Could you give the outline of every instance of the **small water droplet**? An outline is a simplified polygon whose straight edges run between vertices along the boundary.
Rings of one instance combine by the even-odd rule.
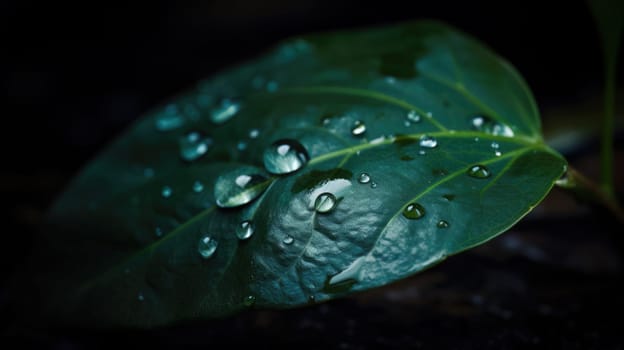
[[[376,182],[372,181],[370,184],[370,187],[374,189],[377,188],[378,184]]]
[[[243,301],[243,305],[247,307],[250,307],[254,305],[256,301],[256,297],[252,295],[248,295],[244,297]]]
[[[201,133],[194,131],[188,133],[180,139],[179,143],[180,147],[180,155],[183,160],[191,162],[197,160],[206,153],[213,142],[211,138],[203,136]]]
[[[492,140],[491,147],[491,148],[495,149],[499,149],[500,145],[497,142],[493,141]]]
[[[266,85],[266,90],[269,92],[274,92],[278,90],[279,86],[279,84],[275,81],[268,81]]]
[[[512,129],[507,125],[500,122],[496,121],[489,117],[484,115],[476,115],[471,118],[470,121],[471,124],[474,129],[480,131],[494,135],[509,137],[513,137],[514,133]]]
[[[142,302],[143,300],[144,302],[145,298],[143,294],[144,293],[139,293],[137,296],[137,300]]]
[[[436,138],[432,136],[426,135],[424,135],[420,137],[419,144],[421,147],[428,148],[433,148],[437,147],[438,144]]]
[[[404,125],[405,127],[409,127],[411,126],[411,122],[407,120],[404,121]]]
[[[498,157],[499,157],[503,154],[501,152],[497,150],[496,152],[495,150],[495,156]]]
[[[430,112],[426,112],[426,116],[429,118],[432,118],[433,117],[432,112],[428,111]]]
[[[441,196],[448,201],[450,201],[454,200],[455,196],[454,194],[445,194]]]
[[[426,155],[426,151],[424,150],[420,150],[419,149],[418,154],[422,156]]]
[[[325,126],[329,125],[331,123],[331,119],[329,118],[324,118],[322,121],[322,125]]]
[[[204,187],[203,183],[198,180],[196,180],[193,184],[192,188],[195,193],[199,193],[203,191]]]
[[[275,174],[287,174],[298,170],[304,166],[309,160],[309,156],[306,150],[298,141],[290,139],[282,139],[275,142],[268,148],[264,151],[264,165],[268,172]]]
[[[292,236],[288,235],[281,241],[285,244],[288,245],[289,245],[293,243],[294,242],[294,238]]]
[[[247,147],[247,143],[243,141],[239,141],[237,145],[237,149],[240,151],[244,151]]]
[[[236,115],[240,108],[240,104],[233,101],[229,99],[222,99],[219,105],[211,111],[211,121],[216,124],[222,124],[226,122]]]
[[[354,126],[351,131],[353,136],[359,136],[363,135],[366,130],[366,125],[362,122],[358,120],[358,121],[355,122]]]
[[[358,178],[358,182],[362,184],[366,184],[370,182],[371,180],[370,175],[366,173],[361,173]]]
[[[313,295],[309,295],[308,298],[308,302],[311,303],[315,303],[316,301],[316,297]]]
[[[484,179],[490,177],[491,173],[488,168],[483,165],[478,164],[472,166],[468,169],[467,174],[472,177],[480,179]]]
[[[316,212],[321,213],[326,213],[332,210],[335,206],[337,201],[335,196],[331,193],[325,192],[317,196],[314,206]]]
[[[144,177],[149,178],[153,177],[155,174],[155,172],[153,168],[148,168],[150,167],[143,169],[143,173]]]
[[[261,170],[257,168],[249,166],[245,166],[226,173],[220,176],[215,183],[214,190],[214,196],[216,200],[216,204],[220,207],[225,208],[241,206],[250,202],[259,196],[266,188],[270,184],[270,180],[262,174]]]
[[[439,228],[447,228],[449,227],[449,223],[448,222],[444,220],[440,220],[440,222],[439,220],[436,226]]]
[[[241,240],[247,240],[253,235],[255,228],[252,221],[248,220],[245,220],[240,223],[237,227],[235,233],[238,239]]]
[[[162,190],[161,191],[161,196],[164,198],[170,198],[173,193],[173,191],[171,187],[169,186],[163,186]]]
[[[163,132],[168,131],[174,130],[182,126],[185,121],[183,117],[179,112],[177,105],[173,104],[169,104],[156,118],[155,123],[156,129]]]
[[[396,78],[391,76],[387,76],[386,78],[385,76],[385,80],[388,84],[392,84],[391,85],[396,83]]]
[[[249,132],[249,138],[254,139],[258,137],[260,132],[259,131],[258,129],[251,129]]]
[[[423,206],[419,204],[414,202],[407,205],[403,211],[404,218],[405,217],[409,219],[418,219],[422,218],[425,214],[425,210]]]
[[[161,228],[160,227],[156,227],[154,231],[155,231],[155,235],[158,237],[161,237],[163,233]]]
[[[421,121],[421,115],[417,112],[413,110],[409,111],[406,116],[407,120],[407,121],[411,122],[418,123]]]
[[[208,235],[205,235],[200,238],[198,246],[198,251],[202,258],[206,259],[210,258],[214,255],[216,251],[218,246],[218,242],[213,238]]]

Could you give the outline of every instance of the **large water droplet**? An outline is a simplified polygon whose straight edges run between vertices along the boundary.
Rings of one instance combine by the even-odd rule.
[[[439,220],[436,226],[439,228],[447,228],[449,227],[449,223],[448,222],[444,220],[440,220],[440,222]]]
[[[471,118],[470,121],[471,124],[474,129],[480,131],[494,135],[509,137],[513,137],[514,133],[512,129],[507,125],[500,122],[496,121],[489,117],[484,115],[476,115]]]
[[[206,153],[212,144],[212,139],[204,136],[200,132],[193,131],[180,138],[179,144],[180,146],[180,155],[183,160],[191,162],[198,159]]]
[[[296,171],[304,166],[309,161],[309,156],[306,150],[298,141],[290,139],[282,139],[275,142],[268,148],[264,151],[264,165],[268,172],[275,174],[287,174]]]
[[[371,181],[371,177],[366,173],[361,173],[358,178],[358,182],[362,184],[366,184],[370,182]]]
[[[412,110],[407,113],[406,118],[409,122],[419,123],[420,122],[422,117],[421,116],[419,113],[413,110]]]
[[[253,235],[255,228],[252,221],[249,220],[245,220],[240,223],[237,227],[235,232],[238,239],[241,240],[247,240]]]
[[[478,164],[472,166],[468,169],[467,174],[472,177],[480,179],[484,179],[490,177],[491,173],[488,168],[483,165]]]
[[[192,188],[195,193],[199,193],[203,191],[204,187],[203,183],[198,180],[196,180],[193,184]]]
[[[261,170],[257,168],[249,166],[245,166],[221,175],[217,180],[214,187],[214,197],[218,206],[224,208],[235,207],[249,203],[260,195],[266,188],[270,184],[271,180],[264,176]]]
[[[325,192],[317,196],[314,206],[317,213],[326,213],[332,210],[335,206],[337,201],[335,196],[331,193]]]
[[[256,297],[252,295],[247,295],[243,300],[243,305],[247,307],[250,307],[254,305],[256,300]]]
[[[359,121],[356,121],[351,131],[353,136],[359,136],[363,135],[366,130],[366,125],[362,122],[358,120]]]
[[[407,205],[403,211],[403,214],[406,218],[411,219],[418,219],[422,218],[425,214],[425,210],[423,206],[419,204],[414,202]]]
[[[162,131],[170,131],[178,128],[182,126],[185,121],[183,117],[179,112],[178,107],[174,104],[170,104],[156,117],[155,124],[157,130]]]
[[[161,190],[161,196],[164,198],[170,198],[173,193],[173,191],[171,187],[169,186],[163,186],[163,187]]]
[[[437,147],[437,141],[435,137],[427,135],[422,135],[424,136],[421,136],[419,141],[419,145],[424,148],[433,148]]]
[[[294,242],[294,238],[292,236],[288,235],[287,236],[283,238],[282,242],[287,245],[289,245],[293,243]]]
[[[218,242],[213,238],[208,235],[205,235],[200,238],[198,246],[198,251],[202,258],[206,259],[210,258],[214,255],[216,251],[218,246]]]
[[[229,99],[222,99],[219,106],[215,107],[211,112],[211,121],[216,124],[222,124],[226,122],[232,118],[240,109],[240,104],[233,101]]]

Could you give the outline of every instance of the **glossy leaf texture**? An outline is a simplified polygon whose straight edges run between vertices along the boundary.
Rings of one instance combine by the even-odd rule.
[[[313,35],[288,41],[262,57],[211,78],[143,117],[83,170],[52,209],[33,260],[31,275],[44,303],[35,305],[52,322],[105,327],[151,327],[186,320],[226,316],[248,308],[286,308],[319,302],[393,282],[434,265],[447,257],[489,240],[512,226],[542,199],[565,170],[565,160],[542,142],[538,110],[524,81],[509,64],[475,40],[443,24],[427,21],[400,24],[388,27]]]

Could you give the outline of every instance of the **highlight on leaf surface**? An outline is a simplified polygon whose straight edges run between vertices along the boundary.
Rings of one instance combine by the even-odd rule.
[[[500,234],[529,212],[548,192],[565,169],[566,161],[541,141],[539,113],[526,84],[512,66],[472,38],[438,22],[422,21],[384,27],[306,36],[284,42],[262,57],[206,80],[143,117],[84,168],[51,210],[31,272],[37,290],[47,290],[41,308],[45,321],[103,327],[151,327],[183,320],[220,317],[249,308],[288,308],[329,299],[387,284],[421,271],[452,255],[484,242]]]

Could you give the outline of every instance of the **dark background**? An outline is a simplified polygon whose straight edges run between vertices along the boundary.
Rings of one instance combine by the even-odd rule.
[[[80,3],[23,0],[0,2],[0,21],[2,28],[0,82],[7,98],[1,120],[2,164],[0,175],[0,209],[6,216],[2,232],[4,247],[0,259],[4,275],[9,276],[28,253],[47,207],[73,175],[120,131],[147,110],[221,69],[253,58],[282,39],[304,33],[375,25],[422,18],[443,20],[476,37],[513,63],[528,82],[541,109],[545,110],[595,96],[602,86],[601,50],[590,12],[583,1],[498,2],[452,1],[298,1],[279,0],[157,1],[114,4],[108,1],[87,1]],[[91,347],[92,338],[70,338],[51,338],[54,347]],[[215,326],[235,329],[230,335],[237,338],[245,329],[245,322],[257,323],[256,315]],[[456,324],[444,324],[431,330],[432,336],[444,337],[443,332],[457,332]],[[197,337],[198,330],[191,327],[182,331],[184,336]],[[433,342],[447,348],[471,348],[463,345]],[[320,310],[304,311],[318,318],[328,317]],[[338,304],[340,312],[351,312],[351,304]],[[367,324],[362,327],[383,327],[384,320]],[[286,313],[285,319],[300,319],[300,314]],[[6,294],[4,287],[0,297],[5,310]],[[168,334],[174,338],[180,335],[180,329]],[[495,319],[481,326],[496,326]],[[370,312],[355,309],[366,318]],[[144,341],[140,336],[135,336],[134,341]],[[473,338],[472,346],[481,343]],[[290,340],[306,341],[291,336]],[[528,345],[535,340],[529,336]]]

